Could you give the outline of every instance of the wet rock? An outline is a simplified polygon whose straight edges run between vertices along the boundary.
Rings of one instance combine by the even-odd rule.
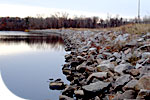
[[[84,96],[84,94],[83,90],[75,90],[74,93],[76,97],[80,97],[79,98]]]
[[[123,88],[124,91],[131,89],[134,90],[134,88],[136,85],[138,81],[139,80],[134,80],[136,79],[129,81]]]
[[[78,65],[76,68],[77,71],[81,73],[85,72],[86,68],[86,66],[82,65]]]
[[[118,89],[122,87],[131,80],[131,76],[129,75],[124,75],[116,79],[115,84],[115,89]]]
[[[114,97],[112,100],[118,100],[131,99],[135,99],[136,98],[135,95],[136,94],[135,91],[131,90],[128,90],[126,91],[122,94],[120,94]]]
[[[146,75],[142,76],[144,77],[141,77],[135,87],[135,90],[145,89],[150,90],[150,76]]]
[[[73,97],[74,91],[76,88],[77,87],[71,86],[67,86],[63,92],[61,93],[64,95],[71,97]]]
[[[70,75],[71,74],[71,70],[69,69],[64,69],[62,70],[64,75]]]
[[[101,92],[108,89],[109,88],[110,82],[106,82],[98,81],[99,82],[92,83],[88,85],[83,86],[82,88],[84,91],[85,95],[93,95],[98,92]]]
[[[65,95],[60,95],[59,98],[59,100],[74,100],[74,99]]]
[[[65,87],[64,83],[62,82],[50,82],[49,88],[53,90],[63,90]]]
[[[138,94],[137,98],[135,99],[139,99],[142,100],[140,99],[145,100],[149,100],[150,98],[150,90],[141,89],[139,93]]]
[[[87,79],[87,83],[91,82],[93,79],[94,78],[101,79],[102,80],[106,78],[107,78],[108,74],[107,72],[95,72],[97,73],[92,73]]]

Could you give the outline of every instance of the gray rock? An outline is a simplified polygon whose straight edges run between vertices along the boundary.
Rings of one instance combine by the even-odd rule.
[[[137,84],[138,80],[134,80],[136,79],[129,81],[123,88],[124,91],[131,89],[134,89],[135,85]]]
[[[59,98],[59,100],[74,100],[74,99],[65,95],[60,95]]]
[[[126,91],[122,94],[120,94],[114,97],[112,100],[118,100],[131,99],[135,99],[135,91],[132,90],[128,90]]]
[[[111,82],[107,82],[97,81],[99,82],[92,83],[88,85],[83,86],[82,88],[84,91],[84,93],[86,93],[90,95],[90,93],[94,94],[93,93],[101,92],[109,87],[110,83]]]
[[[150,76],[149,75],[145,75],[139,79],[135,87],[135,90],[145,89],[150,90]]]
[[[131,76],[129,75],[124,75],[116,79],[115,84],[115,89],[123,87],[123,86],[131,80]]]
[[[112,53],[108,52],[103,52],[103,55],[107,57],[108,58],[112,57],[113,56]]]
[[[114,56],[119,59],[121,58],[121,54],[117,52],[114,52],[113,55]]]
[[[128,64],[121,64],[115,67],[114,70],[116,72],[120,74],[123,74],[123,70],[124,71],[132,68],[130,68],[131,66],[131,65],[127,63]]]
[[[109,63],[105,64],[101,64],[97,66],[97,69],[99,69],[99,71],[103,71],[114,70],[115,66],[113,65],[115,64]]]
[[[138,94],[137,98],[135,99],[140,99],[149,100],[150,98],[150,90],[141,89],[139,93]]]
[[[143,59],[150,58],[150,52],[144,52],[142,55],[142,57]]]
[[[95,72],[97,73],[92,73],[87,79],[87,83],[91,82],[93,79],[94,78],[100,79],[104,79],[107,78],[108,74],[107,72]]]

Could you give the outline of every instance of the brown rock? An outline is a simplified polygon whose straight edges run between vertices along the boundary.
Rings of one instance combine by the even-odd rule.
[[[112,100],[118,100],[131,99],[135,99],[136,98],[135,95],[135,91],[131,90],[128,90],[126,91],[122,94],[120,94],[114,97]]]
[[[144,77],[141,77],[135,87],[135,90],[145,89],[150,90],[150,76],[146,75],[142,76]]]
[[[59,98],[59,100],[74,100],[74,99],[65,95],[60,95]]]
[[[124,91],[131,89],[134,89],[135,85],[137,84],[138,80],[132,80],[128,82],[123,88]]]
[[[140,74],[139,69],[131,69],[130,72],[131,75],[134,76],[138,76]]]

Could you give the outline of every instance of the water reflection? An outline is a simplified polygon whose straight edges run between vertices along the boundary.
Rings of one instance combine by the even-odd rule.
[[[59,35],[1,35],[0,38],[0,43],[5,44],[9,44],[7,45],[11,44],[10,45],[14,44],[18,44],[19,45],[20,43],[24,43],[29,45],[30,47],[40,49],[48,49],[48,48],[52,49],[52,48],[56,50],[59,50],[63,48],[64,42],[61,36]]]
[[[64,58],[65,52],[63,48],[64,44],[63,39],[58,35],[6,35],[1,35],[0,38],[0,71],[1,71],[4,82],[10,91],[11,91],[18,96],[24,98],[32,100],[57,100],[59,99],[60,91],[51,91],[49,88],[49,82],[47,82],[49,78],[55,78],[53,79],[61,78],[66,84],[67,82],[66,77],[62,74],[61,65],[65,62]],[[7,52],[16,52],[13,55]],[[5,53],[4,52],[8,54],[4,55],[3,54]],[[24,52],[27,51],[29,52]],[[20,52],[22,53],[17,53]]]

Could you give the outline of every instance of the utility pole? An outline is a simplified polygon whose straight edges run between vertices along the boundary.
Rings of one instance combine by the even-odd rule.
[[[140,22],[140,0],[138,0],[138,22]]]

